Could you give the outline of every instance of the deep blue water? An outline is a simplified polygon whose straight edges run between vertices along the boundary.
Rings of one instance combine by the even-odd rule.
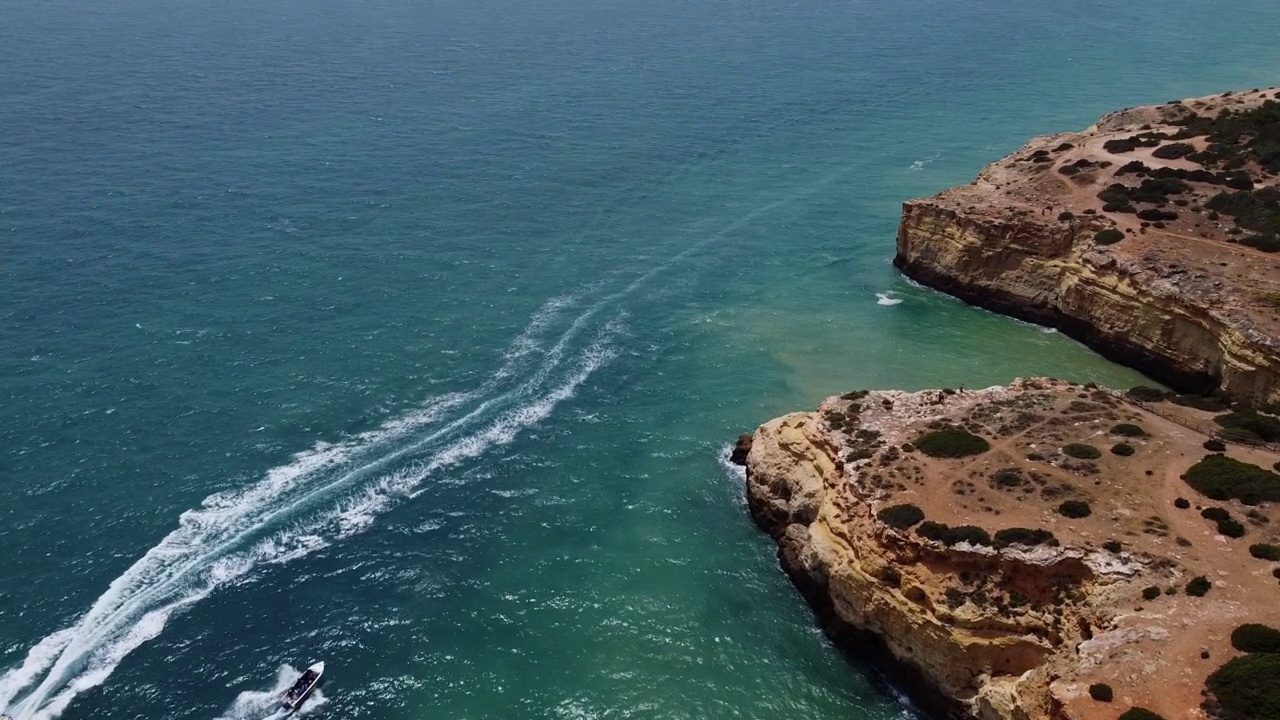
[[[735,0],[479,0],[38,2],[10,0],[0,5],[0,675],[0,707],[24,718],[266,718],[272,693],[314,658],[328,661],[328,682],[304,712],[332,718],[899,718],[907,712],[863,666],[829,647],[744,513],[739,479],[722,461],[729,440],[768,418],[857,387],[980,386],[1038,373],[1124,385],[1141,380],[1056,334],[990,315],[904,283],[889,266],[900,201],[964,181],[1032,135],[1081,128],[1116,107],[1276,83],[1280,6],[1270,0],[1029,3],[1010,0]]]

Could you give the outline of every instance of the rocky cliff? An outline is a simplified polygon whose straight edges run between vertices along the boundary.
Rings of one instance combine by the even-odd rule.
[[[1270,565],[1249,555],[1249,542],[1276,541],[1268,505],[1217,504],[1248,522],[1247,539],[1226,537],[1192,508],[1205,506],[1180,476],[1204,454],[1202,436],[1109,392],[1040,378],[980,391],[871,392],[830,398],[815,412],[796,413],[768,422],[738,446],[746,452],[748,506],[755,521],[777,541],[779,561],[837,643],[863,657],[871,656],[924,709],[936,717],[1042,720],[1111,720],[1129,706],[1146,707],[1171,718],[1199,717],[1205,677],[1234,652],[1227,638],[1245,620],[1276,624],[1280,619],[1280,593]],[[1231,448],[1230,455],[1268,467],[1277,459],[1256,448]],[[1188,580],[1201,575],[1212,589],[1204,597],[1187,594]],[[1114,692],[1114,701],[1094,700],[1088,690],[1097,683]]]
[[[1262,405],[1280,402],[1280,254],[1280,190],[1276,190],[1276,159],[1253,152],[1256,136],[1279,132],[1280,110],[1275,89],[1201,98],[1113,113],[1086,131],[1036,138],[1012,155],[985,168],[973,183],[905,204],[897,241],[896,265],[909,277],[981,307],[1058,328],[1103,353],[1184,391],[1206,393],[1215,390]],[[1246,117],[1244,132],[1213,126],[1209,118]]]

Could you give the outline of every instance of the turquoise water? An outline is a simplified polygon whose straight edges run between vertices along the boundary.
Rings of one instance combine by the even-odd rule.
[[[1039,373],[1125,385],[1141,380],[1054,333],[981,312],[903,282],[890,267],[899,202],[963,181],[1034,134],[1079,128],[1120,106],[1274,83],[1280,8],[1271,0],[1242,0],[1209,10],[1189,0],[1143,3],[911,0],[907,2],[442,0],[79,3],[8,0],[0,9],[0,489],[0,706],[20,718],[261,718],[296,668],[324,658],[328,681],[304,712],[334,718],[900,718],[909,713],[865,667],[828,646],[745,514],[738,476],[723,463],[728,441],[766,419],[857,387],[979,386]]]

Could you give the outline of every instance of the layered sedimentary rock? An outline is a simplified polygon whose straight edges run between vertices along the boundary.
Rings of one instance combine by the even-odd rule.
[[[1195,510],[1207,504],[1180,477],[1202,456],[1205,437],[1105,390],[1036,378],[981,391],[870,392],[828,398],[816,412],[796,413],[770,421],[754,432],[746,457],[748,506],[755,521],[777,541],[779,562],[814,608],[824,627],[839,644],[862,657],[871,656],[923,708],[936,717],[1047,720],[1112,720],[1128,706],[1147,707],[1169,718],[1198,717],[1205,677],[1231,655],[1230,630],[1245,621],[1280,624],[1280,590],[1268,564],[1249,555],[1249,544],[1277,538],[1271,507],[1215,503],[1249,523],[1246,538],[1226,538]],[[987,442],[963,457],[932,457],[939,450],[925,439],[939,432],[978,436]],[[1259,449],[1231,447],[1229,455],[1267,467],[1278,458]],[[1203,575],[1213,588],[1202,598],[1186,594],[1188,580]],[[1114,690],[1114,702],[1091,699],[1087,688],[1102,682]],[[1195,423],[1196,411],[1168,406]]]
[[[895,263],[908,277],[982,307],[1061,329],[1110,357],[1186,391],[1204,393],[1215,390],[1262,405],[1280,402],[1280,255],[1255,248],[1274,249],[1276,235],[1264,240],[1252,226],[1268,233],[1266,217],[1235,218],[1208,208],[1215,196],[1248,187],[1264,199],[1277,182],[1274,171],[1247,158],[1204,162],[1207,137],[1188,137],[1187,117],[1255,110],[1280,94],[1273,89],[1208,97],[1112,113],[1086,131],[1036,138],[1012,155],[985,168],[973,183],[904,204]],[[1142,194],[1138,190],[1176,172],[1186,179],[1169,194]],[[1110,202],[1098,195],[1118,183],[1138,198],[1129,203],[1124,193]],[[1096,242],[1099,230],[1114,229],[1124,238],[1109,245]]]

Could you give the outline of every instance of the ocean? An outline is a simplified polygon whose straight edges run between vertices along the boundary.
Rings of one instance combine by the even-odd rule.
[[[7,0],[0,8],[0,709],[19,718],[275,718],[274,697],[310,662],[326,661],[325,682],[301,714],[342,719],[909,718],[913,712],[865,663],[830,646],[745,512],[740,475],[725,461],[731,441],[766,420],[856,388],[982,387],[1037,373],[1125,387],[1145,381],[1054,332],[986,313],[906,282],[890,266],[900,202],[966,181],[1033,135],[1084,128],[1109,109],[1276,83],[1280,5],[1273,0],[1031,3],[1012,0],[469,0],[205,0]]]

